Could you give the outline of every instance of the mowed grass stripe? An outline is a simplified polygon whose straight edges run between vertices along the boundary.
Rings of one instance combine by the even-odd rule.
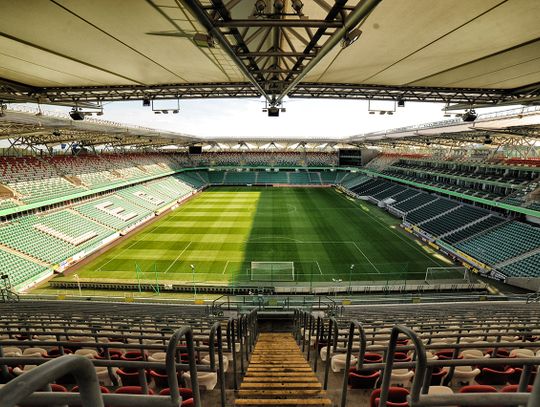
[[[197,282],[229,283],[234,282],[251,282],[250,263],[254,261],[294,261],[296,281],[330,281],[336,277],[344,281],[402,279],[425,274],[426,267],[445,265],[395,228],[398,220],[389,217],[377,208],[369,206],[363,209],[356,203],[349,201],[333,189],[310,188],[214,188],[205,191],[169,214],[83,267],[78,272],[81,278],[136,280],[134,268],[139,267],[149,280],[155,280],[154,270],[158,271],[159,278],[181,282],[192,282],[190,263],[195,265]],[[356,265],[350,273],[351,264]]]

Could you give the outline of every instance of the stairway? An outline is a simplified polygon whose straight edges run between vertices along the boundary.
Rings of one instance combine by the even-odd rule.
[[[326,393],[301,352],[293,337],[290,333],[261,333],[256,344],[245,376],[236,397],[235,405],[240,406],[332,406],[332,401],[326,397]]]

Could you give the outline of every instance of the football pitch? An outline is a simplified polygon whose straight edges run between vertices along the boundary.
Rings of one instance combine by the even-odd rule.
[[[260,282],[312,282],[402,280],[409,279],[422,280],[428,267],[452,266],[432,250],[407,237],[399,228],[398,221],[372,205],[355,202],[332,188],[215,187],[208,189],[181,206],[76,270],[81,281],[146,282],[233,285],[256,284]],[[262,261],[262,268],[256,265]]]

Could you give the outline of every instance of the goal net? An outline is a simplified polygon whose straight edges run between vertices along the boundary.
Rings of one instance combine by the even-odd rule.
[[[255,261],[251,263],[251,281],[274,282],[290,282],[295,281],[294,262],[267,262]]]
[[[468,269],[464,267],[428,267],[426,271],[425,278],[425,282],[431,283],[443,280],[450,280],[466,282],[472,282],[472,279]]]

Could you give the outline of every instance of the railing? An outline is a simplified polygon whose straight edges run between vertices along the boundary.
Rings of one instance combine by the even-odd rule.
[[[159,368],[163,364],[150,362],[100,361],[93,361],[81,356],[62,356],[53,360],[38,360],[34,358],[0,358],[0,364],[16,365],[21,364],[42,364],[36,368],[12,380],[0,389],[0,399],[5,407],[15,406],[21,402],[40,405],[75,404],[81,403],[84,407],[103,407],[104,403],[112,407],[121,405],[159,407],[178,407],[182,401],[179,391],[177,371],[183,369],[189,368],[195,407],[201,407],[199,386],[198,384],[193,331],[190,326],[185,326],[174,332],[168,343],[165,365],[170,392],[170,396],[154,396],[115,394],[101,394],[99,383],[94,367],[114,363],[114,364],[147,365],[137,367],[148,368]],[[73,374],[80,389],[80,393],[65,393],[35,392],[62,376],[68,374]],[[188,355],[188,365],[176,363],[177,354],[180,350],[179,343],[182,338],[185,338]],[[220,336],[220,330],[216,328],[213,333],[218,339],[219,364],[222,372],[223,363]],[[213,340],[210,344],[210,354],[214,356]],[[215,370],[215,361],[212,357],[210,369]],[[146,383],[143,387],[143,393],[148,394],[148,388]],[[223,391],[221,406],[225,406]],[[146,380],[144,372],[140,375]]]

